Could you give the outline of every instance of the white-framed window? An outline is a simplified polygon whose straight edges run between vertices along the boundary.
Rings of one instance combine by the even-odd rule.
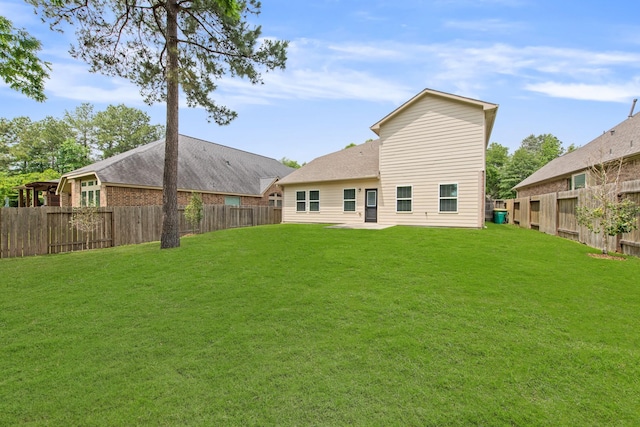
[[[280,193],[274,192],[269,195],[269,198],[268,205],[274,207],[281,208],[282,206],[282,196]]]
[[[412,212],[412,186],[396,186],[396,212]]]
[[[579,173],[581,174],[576,174],[572,176],[571,181],[571,189],[573,190],[583,188],[587,187],[586,186],[586,173]]]
[[[306,192],[304,191],[296,191],[296,211],[299,212],[305,212],[306,210]]]
[[[309,211],[312,212],[319,212],[320,204],[320,199],[319,190],[310,190],[309,193]]]
[[[450,213],[456,213],[458,205],[458,183],[450,183],[448,184],[439,184],[439,212]]]
[[[97,180],[90,180],[86,181],[81,181],[81,197],[80,202],[81,206],[100,206],[100,186]]]
[[[349,189],[343,189],[343,210],[346,212],[352,212],[356,211],[356,188],[351,188]]]

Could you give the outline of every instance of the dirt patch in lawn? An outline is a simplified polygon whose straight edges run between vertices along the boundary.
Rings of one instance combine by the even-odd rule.
[[[604,259],[616,260],[620,261],[624,261],[627,259],[626,258],[619,256],[612,255],[599,253],[588,253],[588,256],[595,258]]]

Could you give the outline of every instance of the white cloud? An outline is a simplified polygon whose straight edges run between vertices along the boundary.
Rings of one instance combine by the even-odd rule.
[[[52,63],[51,79],[46,84],[46,93],[58,97],[86,102],[105,103],[123,103],[139,105],[143,104],[139,89],[134,85],[123,79],[106,77],[98,74],[91,74],[87,72],[88,67],[81,63],[67,62],[69,63]]]
[[[504,21],[499,19],[483,19],[485,20],[467,21],[461,21],[457,20],[445,21],[443,25],[446,28],[469,31],[481,32],[504,33],[511,33],[521,30],[525,25],[521,23]]]
[[[495,87],[496,80],[502,78],[515,90],[524,90],[556,97],[610,101],[625,101],[633,94],[638,94],[637,82],[623,83],[629,78],[621,70],[640,69],[640,54],[634,52],[602,51],[544,46],[518,46],[501,43],[486,44],[464,41],[428,44],[407,44],[394,42],[356,43],[347,42],[340,44],[328,43],[318,40],[304,40],[294,43],[295,49],[290,52],[293,65],[283,74],[266,74],[264,86],[257,89],[242,82],[234,81],[223,86],[231,92],[239,91],[246,97],[243,101],[263,102],[264,98],[333,99],[354,99],[400,103],[422,88],[431,87],[481,98],[486,96],[485,89]],[[607,81],[624,82],[611,84]]]
[[[264,103],[264,98],[271,99],[353,99],[377,102],[389,102],[397,104],[405,100],[413,94],[411,88],[379,78],[364,72],[346,69],[324,69],[320,70],[306,69],[298,69],[283,73],[271,73],[264,75],[264,85],[254,86],[244,80],[227,80],[220,82],[220,89],[222,93],[237,97],[241,95],[244,102],[259,103]]]
[[[458,6],[467,7],[482,7],[495,5],[499,6],[510,7],[514,8],[523,6],[527,4],[527,0],[436,0],[435,3]]]
[[[360,10],[353,13],[353,16],[360,20],[364,21],[373,22],[381,22],[386,21],[389,19],[384,17],[374,15],[369,11],[364,10]]]
[[[405,49],[400,49],[396,46],[392,46],[388,48],[384,48],[378,45],[374,45],[352,44],[346,43],[340,45],[332,44],[327,46],[328,50],[330,51],[339,53],[341,59],[352,61],[376,61],[399,60],[405,60],[409,58]]]
[[[298,39],[291,42],[287,70],[262,74],[265,84],[256,86],[242,80],[229,78],[219,82],[219,90],[210,95],[222,104],[235,107],[248,104],[269,104],[278,99],[344,99],[391,103],[397,105],[425,87],[429,87],[480,98],[488,97],[487,88],[494,90],[499,79],[515,91],[523,90],[556,97],[621,101],[639,93],[637,81],[629,81],[628,75],[638,74],[640,66],[640,54],[635,52],[587,50],[544,46],[517,46],[504,43],[491,44],[458,40],[446,43],[416,44],[393,42],[357,43],[350,42],[338,43],[312,39]],[[51,81],[47,85],[47,92],[60,97],[90,102],[143,104],[138,88],[125,80],[87,75],[87,66],[78,61],[54,62]]]
[[[603,101],[610,102],[621,102],[625,103],[637,96],[640,92],[640,78],[636,77],[631,82],[625,83],[614,83],[601,85],[578,83],[568,83],[548,82],[526,85],[525,88],[530,91],[542,93],[549,96],[559,98],[565,98],[581,100]]]

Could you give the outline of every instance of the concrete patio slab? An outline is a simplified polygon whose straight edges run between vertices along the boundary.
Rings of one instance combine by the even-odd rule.
[[[379,230],[389,228],[394,226],[392,225],[384,225],[376,223],[360,223],[356,224],[339,224],[328,226],[325,228],[344,229],[368,229]]]

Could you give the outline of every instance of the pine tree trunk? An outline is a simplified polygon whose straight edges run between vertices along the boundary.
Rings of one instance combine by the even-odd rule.
[[[161,248],[172,248],[180,246],[179,225],[177,198],[178,161],[178,133],[179,93],[177,34],[177,16],[178,6],[176,0],[169,0],[167,4],[167,53],[168,57],[167,68],[167,113],[163,186],[163,223],[161,239]]]

